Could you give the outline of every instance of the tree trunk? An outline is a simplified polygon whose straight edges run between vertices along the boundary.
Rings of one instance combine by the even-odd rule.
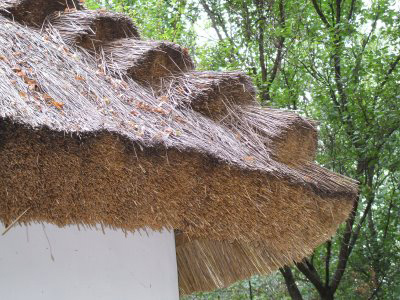
[[[294,278],[293,275],[293,274],[290,268],[286,266],[282,267],[284,268],[280,268],[280,272],[281,272],[285,280],[285,281],[289,294],[290,295],[292,300],[303,300],[302,296],[298,288]]]
[[[321,295],[320,294],[321,300],[334,300],[334,295],[329,288],[328,288],[325,294]]]

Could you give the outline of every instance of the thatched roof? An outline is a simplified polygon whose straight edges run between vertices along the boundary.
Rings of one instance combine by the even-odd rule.
[[[101,225],[130,230],[146,227],[160,229],[164,227],[176,230],[178,267],[181,293],[186,293],[223,287],[254,274],[265,274],[310,254],[314,248],[332,236],[341,222],[347,218],[357,193],[357,185],[355,181],[322,168],[313,162],[317,144],[316,123],[291,112],[261,108],[254,99],[254,88],[249,77],[239,72],[196,72],[186,49],[171,43],[140,40],[136,29],[127,18],[114,13],[78,11],[81,7],[75,1],[29,0],[0,2],[0,63],[0,221],[9,224],[19,217],[19,223],[46,221],[62,226],[69,224]]]

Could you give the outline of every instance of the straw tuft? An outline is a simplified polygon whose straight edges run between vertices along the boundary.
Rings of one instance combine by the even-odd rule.
[[[93,11],[89,11],[75,11],[60,13],[55,13],[51,16],[49,21],[56,31],[57,29],[66,44],[73,45],[77,45],[90,50],[95,50],[107,42],[109,42],[123,38],[140,38],[139,32],[137,28],[129,17],[123,14],[113,13],[102,10]]]
[[[184,107],[192,109],[199,112],[212,119],[217,120],[227,116],[231,112],[229,108],[238,105],[256,105],[255,94],[255,89],[249,77],[240,72],[203,72],[193,71],[180,74],[177,76],[169,76],[163,80],[160,93],[162,96],[167,98],[179,107]]]
[[[83,8],[79,0],[2,0],[0,4],[0,15],[8,16],[17,21],[25,24],[31,26],[37,27],[41,27],[48,16],[53,13],[57,11],[74,11],[79,10]]]
[[[121,39],[104,45],[103,51],[108,65],[114,72],[118,72],[127,75],[136,80],[142,83],[147,83],[153,85],[156,89],[159,84],[160,79],[166,76],[172,76],[175,74],[188,71],[194,68],[194,64],[187,50],[173,43],[168,42],[150,41],[146,41],[131,39]]]
[[[267,148],[271,150],[271,154],[274,159],[280,162],[293,166],[302,164],[306,161],[313,161],[316,155],[318,134],[316,127],[316,122],[309,120],[289,111],[276,110],[272,109],[267,110],[263,110],[253,106],[246,106],[234,116],[235,127],[239,128],[239,131],[248,131],[247,127],[249,126],[256,132],[260,139]],[[233,122],[231,117],[229,122]]]

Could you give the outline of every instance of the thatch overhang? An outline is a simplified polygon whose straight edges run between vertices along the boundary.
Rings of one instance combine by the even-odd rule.
[[[2,0],[0,3],[0,14],[8,17],[14,20],[30,26],[37,27],[41,27],[48,16],[55,12],[59,12],[81,10],[83,9],[81,2],[78,0],[34,0],[36,1],[28,0]]]
[[[102,48],[107,64],[114,72],[121,73],[145,85],[149,85],[154,89],[158,90],[163,78],[169,76],[175,78],[174,75],[194,69],[194,64],[188,52],[180,46],[173,43],[162,41],[151,41],[126,38],[103,44]]]
[[[49,22],[59,33],[63,38],[64,42],[70,45],[76,45],[91,50],[98,50],[104,43],[125,38],[132,38],[139,39],[140,35],[138,30],[129,17],[123,14],[113,13],[103,10],[94,11],[86,10],[67,9],[65,12],[54,12],[49,18]]]
[[[81,7],[58,6],[49,0],[46,10],[32,10],[34,1],[3,1],[0,9],[8,8],[5,17],[0,17],[0,220],[7,225],[20,216],[19,223],[48,222],[63,226],[70,224],[102,225],[131,231],[145,227],[160,229],[164,227],[176,230],[179,279],[182,294],[223,287],[254,274],[265,274],[305,257],[317,246],[330,238],[348,215],[358,192],[355,181],[314,164],[317,138],[315,123],[291,112],[261,108],[254,99],[254,89],[246,75],[237,73],[196,72],[185,49],[168,43],[140,41],[138,36],[95,34],[103,38],[93,53],[84,50],[85,46],[66,38],[60,17],[52,26],[53,15]],[[153,72],[151,76],[135,70],[144,60]],[[38,26],[39,20],[45,22],[41,30],[23,26],[11,20],[10,16],[21,23]],[[124,46],[128,55],[129,67],[120,66]],[[97,25],[90,30],[101,30],[105,26]],[[174,50],[159,51],[161,45]],[[92,16],[97,14],[84,11],[82,15]],[[112,44],[121,49],[113,51]]]

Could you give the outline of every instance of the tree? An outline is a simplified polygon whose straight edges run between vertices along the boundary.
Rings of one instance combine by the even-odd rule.
[[[200,3],[211,22],[212,26],[218,37],[219,43],[229,49],[229,60],[230,68],[235,67],[247,68],[255,79],[260,91],[260,101],[265,104],[271,102],[271,88],[282,62],[284,54],[285,35],[286,25],[286,15],[285,0],[279,0],[276,2],[262,0],[228,1],[201,0]],[[232,65],[234,61],[236,64]]]
[[[386,214],[381,214],[379,218],[373,216],[382,213],[378,208],[382,189],[390,189],[393,193],[398,192],[398,180],[386,181],[388,177],[398,178],[398,159],[394,157],[388,159],[386,151],[398,151],[399,146],[400,108],[398,97],[400,90],[396,83],[399,78],[398,65],[400,60],[399,37],[396,32],[395,11],[387,1],[378,1],[369,9],[365,9],[362,2],[352,1],[348,3],[337,0],[335,2],[311,0],[312,10],[304,24],[309,36],[314,38],[305,39],[295,49],[291,49],[295,54],[288,63],[302,68],[310,77],[311,97],[318,100],[309,105],[317,119],[323,121],[321,132],[325,156],[320,156],[320,162],[333,169],[357,179],[360,183],[361,192],[350,216],[342,230],[341,235],[326,243],[325,256],[321,260],[321,248],[314,255],[319,255],[318,268],[312,258],[296,264],[297,269],[313,284],[321,299],[332,299],[337,291],[348,266],[352,252],[356,248],[363,254],[363,246],[368,247],[370,260],[361,260],[368,268],[363,270],[373,280],[368,286],[369,297],[375,297],[384,283],[388,269],[382,269],[383,265],[397,268],[387,263],[379,245],[386,242],[387,236],[378,237],[377,223],[390,223],[392,204],[388,209]],[[367,234],[365,238],[357,245],[361,233]],[[377,32],[377,23],[382,27]],[[282,272],[286,280],[289,276]],[[393,251],[397,246],[393,243]]]

